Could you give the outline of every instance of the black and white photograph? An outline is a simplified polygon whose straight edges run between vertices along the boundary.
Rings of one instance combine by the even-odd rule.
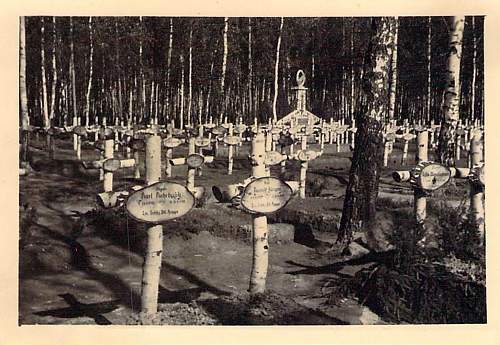
[[[485,241],[484,76],[484,15],[454,16],[330,17],[175,17],[153,16],[21,16],[19,23],[19,325],[377,325],[422,324],[483,324],[487,322]]]

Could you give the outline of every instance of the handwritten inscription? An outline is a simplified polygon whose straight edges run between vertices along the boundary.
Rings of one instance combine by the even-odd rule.
[[[134,192],[127,200],[126,207],[128,214],[136,220],[149,223],[159,223],[180,217],[184,215],[190,211],[194,205],[195,199],[192,193],[184,186],[176,183],[168,182],[158,182]]]
[[[424,190],[429,191],[437,190],[446,184],[449,180],[451,176],[450,170],[446,167],[436,163],[434,163],[424,167],[420,172],[420,174],[416,182],[419,187]]]
[[[254,180],[248,184],[243,192],[241,199],[241,204],[245,210],[254,213],[268,214],[276,212],[285,206],[292,196],[292,189],[283,181],[274,177],[263,177]]]

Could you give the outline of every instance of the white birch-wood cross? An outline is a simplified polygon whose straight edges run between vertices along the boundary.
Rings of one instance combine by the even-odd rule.
[[[103,193],[98,193],[98,199],[103,207],[107,208],[116,206],[119,198],[120,197],[127,194],[126,192],[113,192],[113,173],[118,170],[124,168],[132,167],[136,164],[134,159],[114,159],[114,140],[111,138],[107,138],[102,141],[103,147],[103,154],[101,159],[93,161],[86,161],[82,162],[85,169],[100,169],[103,173]]]
[[[188,155],[185,157],[174,158],[170,159],[170,163],[174,166],[187,165],[187,173],[186,186],[189,191],[193,193],[196,199],[200,199],[204,193],[204,187],[195,187],[195,178],[196,170],[202,167],[204,163],[209,163],[213,162],[214,158],[213,156],[205,156],[196,152],[196,138],[190,137],[188,140]]]

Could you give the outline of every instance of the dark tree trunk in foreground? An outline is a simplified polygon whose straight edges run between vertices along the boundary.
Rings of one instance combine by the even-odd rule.
[[[376,204],[381,166],[383,162],[383,138],[382,134],[383,120],[388,110],[390,92],[389,87],[391,60],[395,44],[396,18],[391,17],[372,18],[372,34],[365,59],[361,98],[355,115],[358,128],[355,139],[355,147],[349,177],[349,182],[347,187],[337,243],[349,243],[352,239],[353,226],[361,223],[368,231],[372,230],[376,213]]]
[[[448,62],[446,73],[446,86],[442,109],[442,120],[438,148],[438,158],[440,163],[449,166],[455,165],[455,134],[459,119],[460,95],[460,64],[462,52],[462,45],[465,17],[463,16],[450,17],[451,26],[450,24],[450,34]]]

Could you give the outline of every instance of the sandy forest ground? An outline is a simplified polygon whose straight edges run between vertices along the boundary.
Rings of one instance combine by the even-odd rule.
[[[333,303],[326,303],[338,277],[349,277],[374,262],[359,233],[351,256],[342,256],[337,250],[324,253],[324,249],[336,240],[337,225],[340,219],[351,154],[345,144],[337,154],[334,145],[326,145],[324,155],[309,163],[308,178],[314,185],[323,184],[320,194],[303,200],[295,198],[280,212],[270,217],[270,258],[267,285],[268,294],[254,301],[247,294],[252,257],[251,236],[251,217],[240,210],[219,203],[211,196],[186,216],[164,224],[164,247],[159,298],[159,314],[151,323],[168,324],[382,324],[388,322],[352,297],[346,296]],[[32,140],[32,165],[36,171],[20,178],[20,218],[22,222],[20,251],[19,324],[117,324],[138,323],[142,265],[142,251],[145,234],[144,226],[127,217],[123,209],[115,212],[90,211],[96,208],[95,195],[103,189],[96,170],[87,172],[76,160],[70,139],[57,141],[55,158],[52,162],[43,148],[44,140]],[[383,170],[380,188],[380,226],[383,231],[390,229],[393,221],[393,210],[399,208],[411,209],[412,191],[408,184],[394,183],[390,172],[400,168],[401,146],[397,145],[391,156],[389,167]],[[195,183],[206,187],[210,196],[212,186],[238,182],[250,176],[247,143],[239,150],[232,177],[226,174],[225,148],[221,146],[220,155],[213,164],[206,165]],[[466,181],[459,181],[450,195],[439,194],[431,199],[442,200],[458,205],[467,194],[468,187]],[[120,190],[144,182],[134,180],[132,168],[115,173],[113,190]],[[81,156],[85,160],[98,159],[98,151],[85,145]],[[173,181],[184,182],[186,167],[173,167]],[[286,178],[297,178],[299,167],[290,163]],[[414,164],[415,146],[410,145],[409,164]],[[174,156],[182,156],[186,149],[174,149]],[[73,216],[75,211],[87,215],[80,219]],[[274,175],[279,174],[279,166],[272,169]],[[459,164],[465,166],[465,158]],[[247,308],[251,304],[259,307]]]

